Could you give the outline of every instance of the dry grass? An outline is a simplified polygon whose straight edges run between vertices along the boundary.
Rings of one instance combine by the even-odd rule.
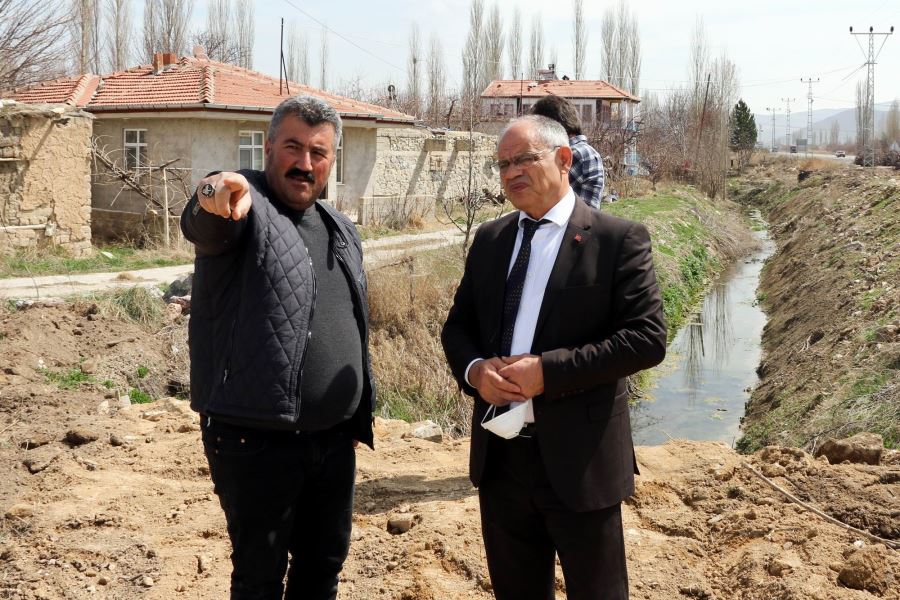
[[[831,160],[813,157],[814,158],[805,159],[799,163],[799,167],[801,170],[812,171],[833,171],[843,167],[842,164]]]
[[[378,411],[381,416],[412,421],[431,419],[441,425],[445,432],[455,435],[468,435],[471,401],[460,394],[447,366],[440,341],[440,332],[462,271],[461,255],[457,247],[446,247],[432,252],[418,253],[390,266],[380,268],[369,273],[369,297],[372,365],[378,388]]]
[[[125,321],[131,321],[140,325],[150,331],[158,331],[165,322],[165,306],[158,291],[139,286],[118,289],[111,292],[90,295],[75,302],[75,308],[85,314],[96,313]]]

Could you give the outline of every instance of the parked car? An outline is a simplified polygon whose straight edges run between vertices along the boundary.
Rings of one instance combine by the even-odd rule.
[[[845,151],[841,150],[837,150],[836,152],[835,150],[835,157],[839,158],[843,158],[846,156]]]
[[[797,153],[797,146],[795,145],[791,145],[790,148],[790,153]]]

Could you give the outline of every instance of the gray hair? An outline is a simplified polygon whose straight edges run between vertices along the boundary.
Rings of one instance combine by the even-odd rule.
[[[267,135],[270,140],[277,136],[278,129],[284,117],[289,115],[297,117],[310,126],[314,126],[324,123],[330,123],[334,129],[334,148],[337,149],[342,133],[342,121],[337,111],[321,99],[308,95],[298,95],[287,98],[277,106],[270,121]]]
[[[498,139],[498,147],[500,141],[505,135],[509,129],[518,124],[524,122],[529,123],[538,141],[545,145],[547,148],[569,146],[569,138],[563,126],[557,122],[549,118],[539,115],[526,115],[512,120],[504,127]]]

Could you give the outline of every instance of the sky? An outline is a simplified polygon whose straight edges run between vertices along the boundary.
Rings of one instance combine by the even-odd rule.
[[[865,79],[869,36],[853,36],[848,30],[888,32],[891,25],[898,25],[896,35],[875,37],[876,52],[881,48],[875,70],[875,102],[889,102],[900,96],[900,0],[742,0],[631,0],[628,5],[637,18],[643,55],[640,90],[664,94],[685,84],[692,32],[698,19],[703,21],[711,56],[726,55],[738,68],[740,95],[755,113],[765,113],[768,107],[784,114],[789,98],[791,113],[807,111],[809,86],[800,79],[819,79],[812,87],[814,109],[854,107],[856,81]],[[462,74],[460,55],[468,28],[469,0],[335,0],[331,2],[300,0],[255,0],[256,35],[254,69],[278,76],[280,18],[295,22],[301,33],[309,37],[311,71],[317,74],[311,83],[318,85],[319,48],[324,24],[328,29],[328,88],[334,91],[356,80],[365,90],[392,84],[403,90],[407,80],[406,67],[410,29],[416,23],[425,48],[432,34],[442,42],[449,85],[456,86]],[[543,22],[546,61],[555,48],[558,74],[574,75],[572,45],[573,1],[542,2],[537,0],[485,0],[486,12],[497,2],[507,25],[517,5],[523,16],[523,62],[526,57],[531,20],[538,14]],[[600,22],[603,13],[614,1],[585,0],[587,39],[586,78],[600,78]],[[206,1],[195,0],[194,25],[200,28],[205,20]]]

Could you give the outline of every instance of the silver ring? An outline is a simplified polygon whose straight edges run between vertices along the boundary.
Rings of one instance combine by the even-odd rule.
[[[211,183],[206,183],[201,187],[200,192],[203,196],[207,198],[211,198],[215,196],[215,188]]]

